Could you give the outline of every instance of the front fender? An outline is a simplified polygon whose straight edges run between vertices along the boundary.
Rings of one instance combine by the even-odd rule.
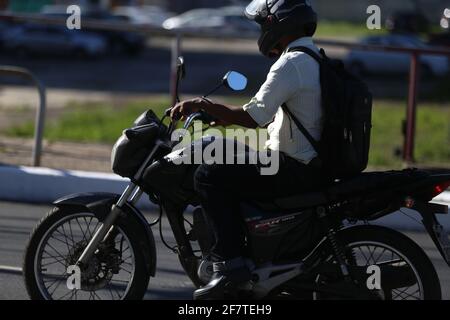
[[[79,193],[66,196],[55,201],[53,204],[58,207],[65,207],[69,206],[74,207],[78,207],[93,213],[102,221],[107,215],[111,210],[112,205],[117,202],[120,196],[116,194],[108,193]]]
[[[113,205],[117,202],[120,197],[118,194],[106,193],[78,193],[61,198],[52,203],[57,207],[76,207],[87,211],[94,214],[101,222],[109,214]],[[124,208],[125,216],[120,219],[132,219],[135,224],[140,226],[148,244],[150,251],[144,253],[146,264],[151,275],[154,277],[156,272],[156,247],[153,233],[148,222],[144,216],[136,207],[129,203],[127,203]]]

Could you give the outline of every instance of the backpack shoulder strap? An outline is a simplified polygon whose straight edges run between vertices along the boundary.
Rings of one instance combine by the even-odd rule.
[[[321,65],[324,63],[324,57],[322,57],[317,53],[313,50],[307,47],[301,46],[297,46],[299,47],[294,47],[289,49],[288,52],[302,52],[312,57],[313,58]],[[324,52],[322,48],[321,50],[321,54],[325,53]]]
[[[282,110],[292,119],[300,131],[306,138],[310,143],[318,154],[320,155],[320,148],[319,144],[289,109],[285,102],[282,106]],[[298,47],[289,48],[289,52],[303,52],[307,54],[313,58],[318,62],[321,67],[325,61],[323,57],[322,57],[313,50],[307,47],[300,46]]]
[[[298,128],[311,144],[317,153],[320,153],[320,148],[319,144],[312,136],[308,131],[295,116],[289,109],[286,103],[285,102],[282,106],[282,110],[292,119]]]

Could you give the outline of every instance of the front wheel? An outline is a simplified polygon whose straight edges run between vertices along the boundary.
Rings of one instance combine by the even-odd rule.
[[[359,286],[369,286],[366,282],[370,276],[379,270],[378,285],[374,281],[370,281],[373,296],[382,300],[441,300],[441,291],[440,282],[433,264],[423,250],[413,240],[398,232],[381,226],[361,226],[344,230],[337,234],[341,246],[345,249],[345,255],[350,268],[353,272],[353,276],[359,279]],[[339,277],[321,274],[315,279],[318,286],[343,283],[342,275]],[[340,299],[340,297],[316,292],[314,295],[317,300],[332,299]],[[330,254],[328,261],[334,263],[334,257]]]
[[[41,220],[31,236],[25,255],[23,268],[26,287],[31,299],[42,300],[109,300],[142,299],[145,294],[149,280],[150,274],[145,262],[144,252],[148,252],[149,248],[142,240],[142,234],[138,226],[131,221],[124,219],[119,219],[111,232],[111,236],[99,248],[86,266],[77,271],[74,266],[90,240],[101,224],[101,220],[92,213],[86,212],[79,208],[63,207],[53,210]]]

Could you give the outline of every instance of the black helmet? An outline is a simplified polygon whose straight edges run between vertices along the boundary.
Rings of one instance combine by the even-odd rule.
[[[303,36],[311,36],[315,33],[317,25],[317,15],[311,5],[309,0],[253,0],[246,8],[245,13],[248,18],[260,24],[262,32],[258,42],[261,53],[266,56],[273,57],[273,51],[278,45],[283,36],[290,35],[302,37]]]

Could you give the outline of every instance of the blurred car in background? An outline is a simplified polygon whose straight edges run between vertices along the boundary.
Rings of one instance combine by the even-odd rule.
[[[90,30],[93,32],[106,38],[108,43],[109,51],[113,53],[119,54],[123,54],[134,55],[141,53],[145,47],[146,37],[139,32],[131,31],[122,31],[100,30]],[[105,11],[91,11],[93,12],[88,12],[83,15],[85,19],[90,19],[104,21],[106,22],[119,23],[124,21],[121,17],[115,16]]]
[[[433,33],[429,35],[429,40],[428,44],[434,46],[443,47],[449,49],[450,47],[450,9],[446,8],[444,11],[440,21],[440,26],[443,31],[444,32],[438,33]]]
[[[406,53],[375,51],[353,50],[346,56],[345,63],[351,72],[357,75],[368,73],[373,74],[400,74],[409,72],[411,60],[411,55]],[[361,41],[362,44],[408,48],[431,48],[417,37],[406,35],[388,35],[386,36],[373,36],[365,38]],[[421,71],[423,75],[438,76],[445,76],[449,71],[449,60],[447,56],[431,55],[421,55],[420,58]]]
[[[105,39],[94,34],[82,33],[66,29],[68,28],[57,26],[47,26],[27,24],[25,25],[17,26],[10,30],[4,38],[4,46],[6,50],[9,50],[20,56],[39,55],[72,55],[82,57],[97,57],[106,53],[107,45]]]
[[[259,34],[259,27],[244,16],[244,7],[236,6],[232,6],[213,9],[196,9],[188,11],[178,16],[167,19],[163,24],[163,27],[168,30],[177,30],[191,32],[212,31],[226,34],[255,35]]]
[[[440,22],[440,27],[445,30],[449,30],[450,26],[450,10],[449,8],[445,8],[442,15]]]
[[[95,34],[99,36],[104,37],[107,43],[109,53],[135,55],[140,53],[145,48],[146,38],[138,32],[132,31],[97,30],[86,30],[82,28],[81,30],[77,30],[78,33],[83,33],[87,32],[91,34]],[[106,22],[114,22],[118,23],[123,22],[125,18],[121,16],[116,16],[106,11],[82,9],[82,20],[87,19],[98,20]],[[57,5],[50,5],[42,7],[41,14],[49,16],[67,18],[66,7]]]
[[[437,47],[441,47],[446,49],[450,49],[450,32],[445,32],[447,33],[430,34],[428,44],[431,46]]]
[[[0,21],[0,49],[3,48],[4,44],[4,39],[12,28],[13,28],[13,26],[10,22],[4,21]]]
[[[156,6],[149,6],[133,7],[135,6],[121,6],[114,8],[112,14],[122,20],[132,24],[139,25],[158,27],[162,27],[162,24],[169,18],[173,16],[173,14],[166,11],[160,7]]]
[[[177,16],[167,19],[163,24],[163,28],[170,30],[178,29],[189,30],[194,30],[197,28],[201,28],[201,26],[211,27],[220,26],[220,20],[218,24],[213,18],[218,16],[215,9],[194,9],[183,13]]]
[[[424,33],[428,32],[430,28],[430,24],[427,18],[421,11],[416,10],[414,11],[398,11],[389,16],[386,22],[386,27],[390,32],[395,33],[400,33],[413,34]]]

